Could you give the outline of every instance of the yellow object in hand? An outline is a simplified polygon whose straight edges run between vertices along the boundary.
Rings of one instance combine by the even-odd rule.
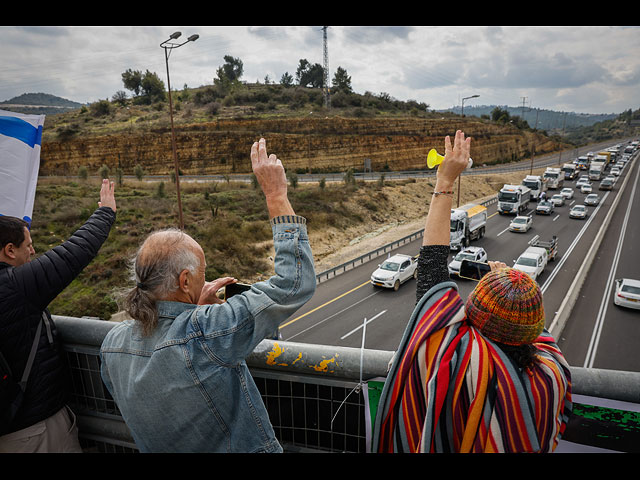
[[[427,163],[428,168],[433,168],[441,164],[444,159],[444,156],[439,154],[435,149],[432,149],[428,152]],[[472,167],[473,162],[470,157],[467,167],[468,168]]]

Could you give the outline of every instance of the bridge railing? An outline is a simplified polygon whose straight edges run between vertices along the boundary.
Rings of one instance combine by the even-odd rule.
[[[264,340],[247,360],[268,411],[277,436],[286,452],[367,452],[367,440],[379,395],[394,352],[386,351]],[[557,452],[588,452],[609,451],[632,452],[640,450],[640,373],[578,368],[572,368],[574,412]],[[71,406],[77,416],[81,442],[86,452],[138,452],[135,444],[117,406],[101,380],[99,349],[105,334],[116,324],[109,321],[53,316],[63,341],[65,354],[72,373],[73,392]]]

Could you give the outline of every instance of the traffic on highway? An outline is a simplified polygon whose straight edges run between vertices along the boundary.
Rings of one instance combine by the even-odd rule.
[[[640,339],[640,309],[629,307],[636,302],[632,295],[627,295],[626,303],[614,302],[623,278],[640,280],[640,254],[636,246],[640,235],[640,217],[631,213],[640,210],[640,196],[636,194],[639,170],[636,159],[639,155],[637,143],[628,143],[609,146],[618,152],[608,158],[598,178],[589,170],[563,171],[553,179],[553,188],[540,187],[537,191],[527,187],[515,189],[505,185],[513,204],[510,214],[497,198],[477,209],[484,218],[476,232],[461,240],[452,213],[452,240],[456,245],[449,258],[451,279],[457,283],[462,298],[466,298],[476,282],[456,276],[456,258],[470,246],[468,253],[482,259],[499,261],[531,273],[540,285],[543,293],[547,330],[558,332],[557,341],[571,365],[632,371],[640,371],[640,356],[635,353]],[[392,351],[396,350],[416,301],[415,284],[412,263],[401,281],[378,286],[372,275],[388,258],[379,257],[318,285],[314,298],[281,326],[282,340],[297,342]],[[422,237],[389,253],[389,257],[411,259],[419,253]],[[585,162],[600,167],[600,153],[607,149],[599,149]],[[552,203],[546,212],[539,208],[542,203]],[[545,201],[557,196],[554,203]]]

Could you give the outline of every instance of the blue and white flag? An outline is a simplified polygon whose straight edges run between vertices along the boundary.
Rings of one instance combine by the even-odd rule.
[[[45,115],[29,115],[0,110],[0,215],[14,216],[25,220],[31,225],[36,188],[40,162],[41,140]]]

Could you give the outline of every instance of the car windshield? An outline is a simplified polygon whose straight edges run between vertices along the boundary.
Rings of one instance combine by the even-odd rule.
[[[467,252],[462,252],[460,253],[459,253],[455,256],[454,260],[459,261],[461,261],[465,259],[470,260],[475,260],[475,255]]]
[[[636,294],[640,295],[640,287],[633,286],[629,285],[623,285],[621,289],[621,291],[627,293]]]
[[[518,218],[520,217],[513,219],[513,223],[526,223],[527,221],[527,219],[525,218]]]
[[[399,264],[394,262],[385,262],[379,267],[383,270],[394,271],[398,271],[399,268]]]
[[[531,258],[525,257],[521,257],[517,260],[516,264],[520,265],[536,267],[536,260]]]
[[[576,211],[584,211],[585,209],[585,207],[581,206],[577,206],[573,207],[573,210]]]
[[[598,199],[598,196],[593,194],[591,194],[587,196],[586,199],[590,200],[594,200]]]
[[[542,201],[539,205],[539,206],[546,207],[550,207],[550,202],[546,201]]]
[[[559,200],[563,199],[562,195],[554,195],[553,194],[552,199],[556,199]]]

